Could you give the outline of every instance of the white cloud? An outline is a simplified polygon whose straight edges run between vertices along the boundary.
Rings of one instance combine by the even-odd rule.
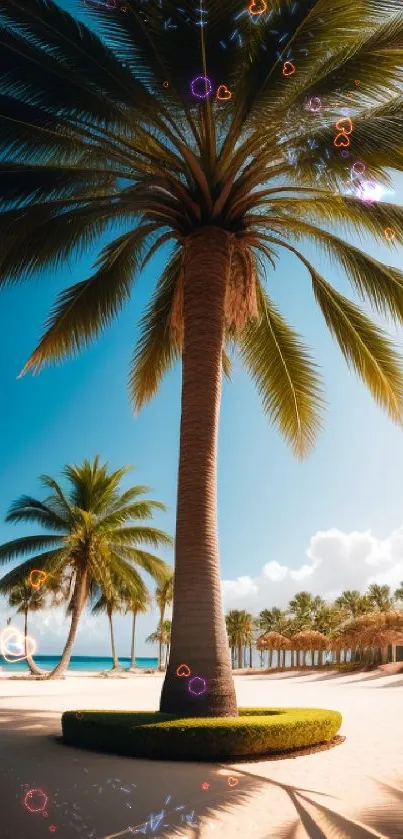
[[[298,590],[305,589],[320,595],[325,599],[332,600],[343,590],[356,589],[363,591],[373,582],[390,585],[393,591],[403,578],[403,525],[383,540],[377,539],[370,531],[346,533],[335,528],[325,531],[319,531],[312,537],[305,553],[307,559],[298,567],[292,568],[273,559],[264,565],[260,574],[255,577],[240,577],[235,580],[224,580],[222,585],[225,609],[236,608],[247,609],[256,614],[263,608],[284,607]]]

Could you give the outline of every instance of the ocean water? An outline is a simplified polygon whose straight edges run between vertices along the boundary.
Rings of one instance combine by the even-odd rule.
[[[72,656],[67,672],[76,671],[87,671],[98,672],[112,668],[112,657]],[[33,658],[38,666],[46,670],[52,670],[60,660],[60,656],[42,655],[38,655]],[[9,670],[30,672],[26,661],[8,662],[0,655],[0,666],[4,671]],[[136,657],[136,667],[140,669],[156,669],[158,665],[158,658],[148,658]],[[130,664],[130,658],[124,658],[120,657],[119,660],[122,667],[127,668]]]

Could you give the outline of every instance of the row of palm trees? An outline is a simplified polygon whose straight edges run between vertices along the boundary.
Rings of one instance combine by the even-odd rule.
[[[140,572],[146,572],[156,584],[155,598],[161,616],[156,635],[159,643],[159,666],[162,667],[162,655],[167,636],[165,612],[172,600],[173,568],[153,553],[143,549],[145,545],[153,548],[172,547],[172,538],[163,531],[143,522],[152,518],[156,510],[165,511],[162,502],[143,498],[150,488],[139,484],[122,491],[120,483],[131,467],[110,471],[107,464],[101,464],[98,456],[91,461],[85,460],[81,466],[66,466],[63,471],[65,487],[49,476],[41,476],[41,482],[48,494],[42,500],[24,495],[13,502],[6,517],[7,522],[39,525],[41,532],[15,539],[0,546],[0,564],[22,557],[21,562],[0,580],[0,594],[9,596],[9,605],[24,617],[25,653],[31,672],[44,678],[55,678],[63,675],[68,667],[81,615],[86,605],[91,605],[93,614],[106,613],[110,628],[113,667],[119,667],[114,638],[113,613],[132,614],[131,658],[130,670],[135,668],[135,631],[137,615],[150,607],[152,598]],[[37,666],[28,651],[28,613],[65,603],[70,625],[65,646],[59,662],[51,672],[44,672]],[[32,583],[33,571],[42,572],[42,585],[38,589]]]
[[[394,592],[386,585],[371,584],[363,595],[358,590],[346,590],[332,603],[327,603],[319,596],[313,596],[310,592],[304,591],[297,593],[285,609],[274,608],[262,610],[257,618],[245,610],[231,610],[226,616],[227,629],[233,667],[252,666],[252,656],[254,646],[260,653],[260,662],[263,666],[264,654],[267,650],[267,663],[270,668],[273,663],[273,651],[277,653],[277,666],[285,666],[286,650],[290,651],[292,665],[306,663],[308,655],[314,665],[316,652],[318,663],[324,663],[325,650],[333,650],[336,663],[340,661],[342,649],[346,660],[348,650],[355,650],[354,657],[360,657],[359,651],[366,648],[365,660],[376,659],[379,654],[373,650],[382,650],[380,658],[385,661],[388,647],[392,645],[392,655],[396,644],[403,644],[403,609],[403,585],[403,580]]]

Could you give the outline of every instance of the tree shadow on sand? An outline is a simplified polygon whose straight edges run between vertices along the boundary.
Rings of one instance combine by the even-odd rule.
[[[378,781],[380,797],[356,819],[336,812],[344,806],[330,793],[284,784],[237,765],[140,760],[61,746],[58,740],[60,733],[60,713],[3,709],[0,718],[0,735],[1,751],[8,756],[0,765],[0,803],[3,816],[0,833],[2,839],[43,839],[51,833],[58,839],[124,839],[133,835],[151,836],[155,839],[172,838],[201,839],[208,836],[226,839],[240,835],[236,828],[238,807],[250,810],[253,819],[255,797],[269,788],[281,790],[292,806],[284,809],[284,821],[274,832],[269,827],[269,811],[266,825],[261,821],[251,835],[257,839],[347,839],[403,839],[403,788]]]

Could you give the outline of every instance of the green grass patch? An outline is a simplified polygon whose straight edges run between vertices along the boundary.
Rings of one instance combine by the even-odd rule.
[[[333,739],[340,729],[342,718],[339,712],[331,710],[304,708],[239,708],[239,717],[211,718],[183,718],[158,712],[70,711],[64,713],[62,717],[63,741],[69,745],[111,752],[140,758],[174,760],[216,760],[270,754],[313,746]]]

